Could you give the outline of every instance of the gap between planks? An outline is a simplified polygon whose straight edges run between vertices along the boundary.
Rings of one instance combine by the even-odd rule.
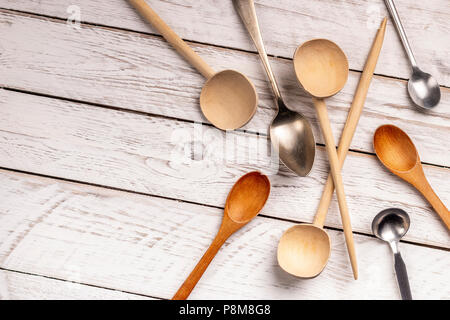
[[[49,179],[4,172],[3,176],[10,176],[13,186],[17,182],[32,193],[37,192],[34,203],[38,205],[43,202],[50,204],[29,216],[24,209],[10,227],[23,225],[23,219],[28,217],[35,222],[43,222],[40,229],[34,223],[31,228],[37,231],[24,238],[21,232],[10,244],[21,243],[20,248],[4,262],[7,268],[17,268],[63,278],[71,277],[70,269],[61,268],[61,263],[67,263],[84,268],[91,265],[98,267],[83,273],[83,280],[100,286],[123,288],[127,291],[137,291],[153,296],[162,295],[168,299],[184,278],[183,273],[189,272],[192,264],[196,262],[192,257],[199,255],[212,236],[204,229],[216,228],[221,214],[218,210],[164,200],[165,204],[156,199],[111,191],[102,188],[86,187],[72,183],[58,183]],[[349,289],[352,299],[369,298],[371,292],[381,298],[397,298],[388,246],[377,245],[376,240],[361,236],[356,237],[367,253],[365,257],[367,284],[355,281],[345,281],[352,279],[350,271],[340,276],[336,273],[347,261],[342,239],[333,258],[321,278],[316,280],[298,281],[280,271],[276,266],[273,240],[291,223],[273,221],[260,217],[253,223],[254,228],[244,231],[227,245],[228,256],[233,256],[235,263],[229,262],[226,254],[217,257],[195,292],[193,298],[208,298],[219,292],[223,298],[233,298],[234,281],[240,285],[240,295],[244,298],[265,298],[275,296],[291,299],[293,295],[305,298],[330,297],[323,284],[335,280],[339,287],[333,286],[342,299]],[[445,276],[438,270],[445,270],[444,252],[404,244],[406,256],[414,257],[414,252],[423,259],[411,264],[411,274],[417,289],[421,288],[422,298],[437,296],[442,298],[448,295],[446,288],[435,289],[426,278],[429,263],[434,263],[430,275],[441,284]],[[116,260],[127,246],[137,243],[137,248],[129,247],[130,255],[123,260],[124,269],[101,276],[103,267]],[[42,254],[36,254],[34,258],[22,260],[24,255],[37,243],[47,249],[50,265],[34,263]],[[181,251],[172,239],[160,242],[161,238],[169,234],[179,238],[190,231],[196,241],[184,243]],[[75,224],[73,230],[78,236],[46,236],[52,229]],[[174,279],[154,278],[162,271],[174,271],[174,267],[183,271]],[[84,245],[102,242],[98,235],[107,242],[93,248],[103,248],[106,254],[99,257]],[[155,265],[153,258],[162,253],[171,253],[171,257],[148,271],[148,267]],[[249,260],[257,251],[270,263],[259,266],[262,262],[257,259]],[[264,239],[260,245],[250,246],[248,251],[240,250],[259,237]],[[241,272],[230,277],[225,270],[238,265]],[[170,213],[173,209],[178,218],[169,222],[163,213]],[[167,220],[160,233],[151,225],[158,225]],[[67,256],[58,254],[60,248],[67,251],[67,255],[75,258],[67,260]],[[335,242],[341,235],[331,230]],[[111,219],[120,223],[114,226],[107,222]],[[255,271],[248,272],[255,263],[259,264]],[[99,227],[79,229],[86,224]],[[80,195],[84,197],[80,207],[77,200]],[[56,186],[48,192],[48,182]],[[73,246],[66,247],[70,239],[74,239]],[[374,270],[378,270],[379,276],[372,277]],[[385,285],[380,285],[386,279],[392,279]],[[142,204],[134,210],[136,201]],[[18,190],[9,188],[7,183],[4,190]],[[428,263],[422,260],[430,255]],[[99,201],[98,196],[108,202]],[[81,218],[81,225],[75,223]],[[88,237],[80,236],[79,231]],[[81,255],[73,254],[79,250]],[[379,259],[384,262],[378,265]],[[219,283],[229,283],[223,286]]]
[[[61,177],[26,171],[3,167],[0,167],[0,170],[18,173],[27,175],[34,176],[56,180],[83,185],[107,189],[132,194],[139,195],[168,200],[210,208],[213,208],[223,210],[224,208],[220,206],[216,206],[192,201],[164,196],[148,193],[136,191],[115,187],[99,184],[77,180]],[[450,248],[447,248],[435,245],[406,240],[401,240],[401,242],[417,246],[450,252]],[[266,215],[264,214],[259,214],[258,216],[270,219],[298,224],[305,223],[311,223],[308,221],[304,221]],[[352,231],[353,234],[364,236],[371,238],[376,238],[373,234],[356,231]],[[324,225],[323,229],[330,230],[339,232],[343,232],[343,229]],[[165,298],[157,298],[161,300]],[[149,296],[149,297],[156,298],[156,297]]]
[[[110,26],[104,24],[82,21],[79,23],[86,26],[100,28],[111,31],[119,31],[132,33],[156,37],[163,39],[162,35],[156,33],[139,31],[127,28]],[[9,13],[27,17],[36,18],[44,18],[49,19],[53,22],[62,23],[68,20],[59,17],[26,11],[14,9],[9,9],[0,7],[0,12]],[[236,47],[232,47],[198,41],[186,38],[181,38],[185,41],[189,43],[208,47],[213,47],[221,49],[230,50],[256,55],[259,54],[254,50],[247,50],[240,48]],[[387,75],[380,73],[375,73],[373,75],[388,79],[403,81],[407,82],[409,79],[400,77]],[[288,61],[292,61],[292,58],[280,56],[275,55],[267,53],[268,57],[280,59]],[[362,73],[362,70],[354,69],[349,68],[349,71],[360,73]],[[446,89],[450,89],[450,86],[440,85],[439,84],[440,88]]]
[[[124,290],[117,289],[105,287],[87,283],[73,281],[59,278],[45,275],[32,273],[23,271],[0,267],[0,271],[3,271],[15,273],[28,276],[43,278],[51,280],[58,281],[66,283],[72,283],[93,288],[111,291],[111,292],[115,292],[133,295],[156,300],[166,300],[165,298],[148,295],[140,293],[132,292],[131,292]]]
[[[194,123],[194,121],[189,120],[175,117],[137,110],[128,109],[126,108],[108,105],[104,104],[69,98],[63,97],[37,92],[25,90],[17,88],[10,87],[0,86],[0,90],[1,89],[8,91],[41,97],[76,103],[79,104],[84,104],[95,107],[134,114],[140,115],[142,116],[158,118],[183,122],[186,123]],[[252,134],[252,135],[265,137],[268,139],[268,134],[246,129],[236,129],[235,132],[241,133]],[[363,155],[372,156],[377,156],[373,153],[361,150],[349,148],[349,152],[351,152]],[[427,162],[421,160],[422,164],[434,167],[446,169],[450,169],[450,166],[446,166],[444,165]],[[207,126],[211,128],[215,128],[212,124],[205,122],[200,122],[201,125]],[[325,147],[325,144],[316,142],[316,146]]]

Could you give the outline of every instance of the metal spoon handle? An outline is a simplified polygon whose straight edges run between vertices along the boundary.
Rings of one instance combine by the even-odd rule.
[[[394,3],[393,0],[385,0],[385,3],[392,18],[393,18],[394,24],[395,25],[400,37],[408,57],[413,68],[417,68],[417,63],[409,43],[404,29],[402,25],[401,21]]]
[[[394,253],[394,261],[395,269],[397,280],[402,298],[404,300],[412,300],[412,297],[410,289],[408,277],[406,267],[404,262],[399,251],[398,253]]]
[[[253,0],[232,0],[236,10],[240,16],[254,43],[260,56],[267,74],[277,101],[277,102],[281,100],[281,95],[275,78],[271,68],[269,62],[266,51],[264,46],[259,27]]]

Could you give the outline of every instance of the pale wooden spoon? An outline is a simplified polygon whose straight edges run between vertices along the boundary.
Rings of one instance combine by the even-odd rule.
[[[330,240],[328,235],[323,229],[324,223],[334,190],[334,185],[331,175],[329,175],[316,213],[313,225],[305,224],[297,225],[290,228],[282,235],[278,248],[278,261],[280,266],[287,272],[299,277],[310,278],[317,276],[322,272],[328,261],[330,254]],[[338,155],[340,167],[342,168],[346,156],[353,136],[363,109],[364,103],[383,43],[387,19],[384,18],[374,40],[357,87],[355,94],[340,141],[338,151]]]
[[[336,190],[340,212],[344,228],[344,234],[352,268],[355,280],[358,278],[357,262],[351,225],[344,190],[341,173],[341,168],[336,150],[336,147],[324,99],[333,95],[340,91],[346,83],[348,76],[348,61],[343,51],[334,43],[325,39],[316,39],[308,41],[296,49],[293,60],[295,72],[298,80],[305,90],[313,96],[313,100],[317,113],[322,133],[324,137],[327,152],[330,165],[330,169]]]
[[[187,298],[195,286],[222,245],[231,235],[256,217],[267,201],[270,191],[270,182],[267,176],[263,175],[259,172],[250,172],[239,179],[234,185],[227,198],[222,223],[218,232],[215,238],[210,246],[196,266],[172,299],[175,300],[183,300]]]
[[[431,187],[425,176],[418,152],[412,141],[406,133],[396,126],[390,125],[382,125],[376,131],[373,140],[374,149],[377,156],[384,166],[392,172],[415,187],[429,202],[445,224],[448,230],[450,230],[450,213],[446,207]]]
[[[239,72],[232,70],[227,70],[216,72],[181,39],[148,5],[144,0],[128,0],[135,8],[154,28],[158,30],[165,39],[194,67],[208,80],[203,87],[200,97],[200,106],[203,114],[213,125],[222,130],[233,130],[241,127],[247,123],[252,118],[256,111],[258,101],[258,97],[254,86],[246,76]]]

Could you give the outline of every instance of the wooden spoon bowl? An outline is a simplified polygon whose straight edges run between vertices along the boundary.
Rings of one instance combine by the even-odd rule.
[[[334,42],[324,39],[315,39],[306,42],[296,49],[293,59],[294,67],[297,78],[305,90],[313,96],[317,98],[324,98],[332,96],[341,90],[344,86],[348,77],[348,60],[343,52]]]
[[[225,212],[230,218],[233,221],[240,224],[247,223],[259,213],[266,202],[270,192],[270,183],[267,177],[256,171],[246,174],[237,181],[228,195],[225,208]]]
[[[242,127],[252,118],[256,111],[258,99],[255,87],[249,79],[241,73],[233,70],[224,70],[214,74],[211,78],[208,79],[203,88],[200,97],[200,107],[205,117],[215,126],[223,130],[233,130]]]
[[[281,238],[278,247],[277,256],[280,267],[287,272],[298,277],[305,278],[314,278],[322,272],[326,265],[330,255],[331,249],[331,242],[329,236],[325,230],[318,226],[311,224],[299,224],[288,229]]]

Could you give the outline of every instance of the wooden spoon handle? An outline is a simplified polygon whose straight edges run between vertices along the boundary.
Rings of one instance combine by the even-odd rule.
[[[176,293],[171,300],[185,300],[190,294],[217,253],[221,247],[228,237],[228,236],[224,237],[222,233],[219,231],[212,243],[190,274]]]
[[[353,237],[351,224],[346,201],[341,173],[340,166],[335,146],[335,143],[325,103],[323,99],[312,98],[317,112],[317,113],[322,133],[324,137],[329,161],[331,174],[333,178],[337,196],[347,247],[352,267],[354,278],[357,279],[358,275],[356,256]]]
[[[178,52],[181,55],[207,79],[211,78],[215,73],[213,69],[198,55],[163,21],[150,7],[144,0],[128,0],[140,14],[143,17],[156,29],[161,33],[161,34]]]
[[[385,33],[387,18],[384,18],[377,33],[375,38],[358,85],[343,131],[339,144],[338,151],[339,168],[342,168],[346,157],[359,120],[361,115],[368,90],[378,59],[383,43]],[[316,214],[314,223],[323,227],[334,190],[334,186],[331,174],[329,174],[325,186]]]
[[[425,177],[423,173],[423,178],[420,183],[416,183],[415,186],[423,195],[428,201],[445,224],[448,230],[450,230],[450,212],[434,191]]]

